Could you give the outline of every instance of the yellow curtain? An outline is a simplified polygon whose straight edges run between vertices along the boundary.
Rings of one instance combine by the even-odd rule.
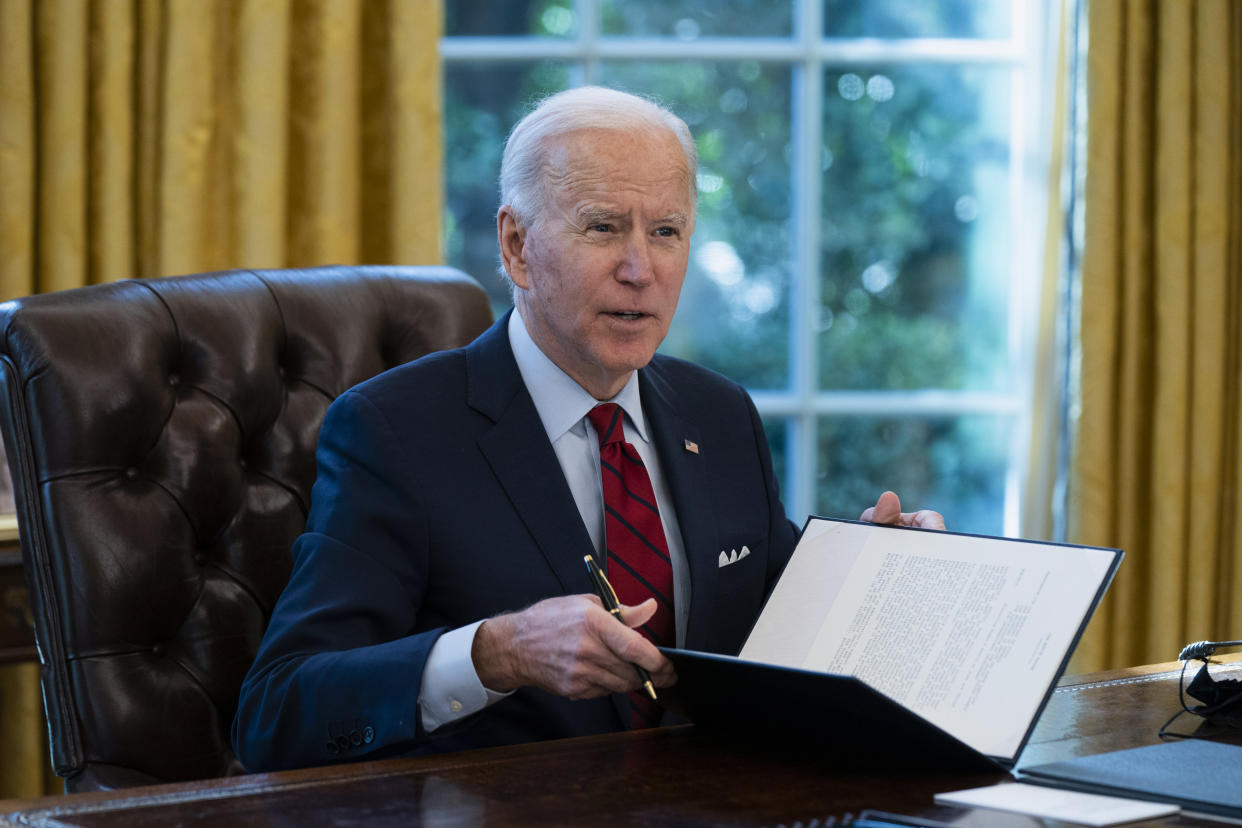
[[[1056,535],[1056,517],[1053,510],[1060,449],[1064,440],[1061,413],[1064,401],[1058,345],[1060,310],[1060,278],[1062,270],[1063,212],[1061,184],[1065,163],[1067,111],[1070,93],[1069,66],[1072,26],[1072,0],[1065,0],[1057,6],[1053,35],[1055,47],[1051,70],[1035,82],[1049,84],[1053,92],[1047,132],[1048,148],[1047,198],[1044,212],[1043,257],[1039,296],[1033,384],[1037,390],[1032,408],[1026,485],[1024,489],[1020,527],[1024,538],[1051,539]]]
[[[440,261],[441,150],[438,40],[442,11],[434,0],[0,0],[0,292],[4,298],[134,276],[168,275],[231,267],[271,267],[337,263],[436,263]]]
[[[0,0],[0,299],[136,276],[170,275],[238,267],[272,267],[343,263],[440,263],[441,157],[440,72],[437,45],[443,22],[438,0]],[[0,766],[0,798],[37,795],[60,785],[46,778],[35,671],[24,666],[0,670],[0,728],[6,744]]]
[[[1090,0],[1089,11],[1088,92],[1089,103],[1084,254],[1081,290],[1081,411],[1071,485],[1072,539],[1123,548],[1128,555],[1082,646],[1079,666],[1086,670],[1174,659],[1184,643],[1199,639],[1242,638],[1242,5],[1233,0]]]

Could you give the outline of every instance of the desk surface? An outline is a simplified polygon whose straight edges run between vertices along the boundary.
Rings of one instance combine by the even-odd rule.
[[[690,826],[824,825],[869,808],[948,821],[968,817],[962,825],[1014,828],[1046,824],[991,811],[971,819],[965,810],[934,806],[933,793],[1001,782],[1006,774],[873,773],[834,766],[828,757],[731,748],[688,726],[411,759],[401,759],[36,800],[0,802],[0,826],[76,826],[88,828],[164,826],[439,825],[667,825]],[[1019,764],[1031,764],[1154,743],[1159,726],[1177,709],[1178,663],[1063,679],[1054,694]],[[1179,817],[1146,824],[1191,826],[1220,824]],[[1219,666],[1222,674],[1242,674],[1242,661]]]

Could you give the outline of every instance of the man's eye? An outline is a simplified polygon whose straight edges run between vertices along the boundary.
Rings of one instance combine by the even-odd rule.
[[[656,230],[656,235],[663,237],[676,237],[678,233],[677,229],[672,227],[661,227]]]
[[[591,225],[589,229],[594,232],[607,233],[612,231],[612,224],[603,223]]]

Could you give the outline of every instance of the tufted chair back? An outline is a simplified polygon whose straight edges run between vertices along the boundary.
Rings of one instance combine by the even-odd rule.
[[[465,275],[448,268],[371,266],[232,272],[114,283],[25,298],[0,305],[0,420],[14,482],[25,570],[34,609],[53,764],[71,791],[220,776],[243,771],[229,745],[229,730],[240,686],[291,567],[290,546],[304,525],[315,471],[317,433],[329,402],[353,384],[432,351],[466,344],[488,326],[492,315],[482,289]]]

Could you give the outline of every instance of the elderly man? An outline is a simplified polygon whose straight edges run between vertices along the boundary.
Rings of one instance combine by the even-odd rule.
[[[783,513],[760,420],[746,392],[722,376],[655,352],[669,329],[685,274],[695,219],[696,148],[684,122],[649,101],[603,88],[582,88],[548,98],[515,127],[505,147],[497,225],[502,263],[513,288],[514,308],[470,346],[403,365],[348,391],[331,406],[321,430],[317,477],[306,531],[294,546],[294,569],[242,691],[232,737],[240,759],[252,771],[605,732],[657,723],[661,711],[639,694],[638,665],[662,688],[676,679],[656,644],[736,653],[795,545],[796,530]],[[620,624],[596,599],[583,558],[589,553],[605,565],[624,605]],[[888,492],[863,518],[940,526],[936,513],[904,514]],[[750,554],[722,567],[719,553],[745,547]]]

